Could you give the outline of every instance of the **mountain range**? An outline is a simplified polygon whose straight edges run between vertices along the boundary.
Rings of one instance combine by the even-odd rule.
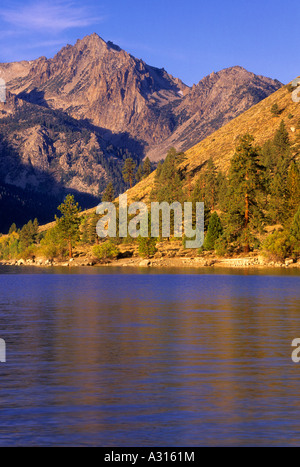
[[[263,148],[264,144],[274,139],[275,135],[283,121],[288,134],[293,156],[296,161],[300,161],[300,105],[292,99],[292,91],[295,89],[289,85],[282,87],[277,91],[228,123],[185,152],[185,156],[178,169],[180,173],[184,174],[185,184],[184,188],[187,192],[194,187],[201,172],[205,169],[209,159],[212,159],[217,169],[224,173],[228,173],[230,163],[240,139],[243,135],[248,134],[252,135],[255,142],[255,146]],[[149,202],[152,190],[155,185],[155,180],[156,172],[153,172],[148,178],[143,180],[127,192],[128,198],[128,202],[138,201]],[[275,112],[272,111],[275,106],[278,110]]]
[[[74,192],[83,207],[90,207],[96,204],[108,181],[112,181],[117,191],[122,192],[126,187],[122,179],[123,160],[130,156],[138,163],[147,156],[154,161],[162,160],[171,146],[175,146],[177,150],[186,151],[282,87],[279,81],[253,74],[238,66],[210,74],[191,88],[162,69],[155,68],[134,57],[111,42],[106,42],[95,33],[76,42],[75,46],[67,45],[51,59],[41,56],[38,60],[0,64],[0,77],[7,81],[7,103],[0,103],[0,188],[1,230],[6,229],[12,221],[24,222],[30,217],[38,216],[41,223],[51,219],[58,201],[68,192]]]

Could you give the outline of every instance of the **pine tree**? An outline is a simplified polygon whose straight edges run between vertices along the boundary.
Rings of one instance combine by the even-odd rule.
[[[193,197],[195,201],[204,202],[206,208],[213,211],[216,207],[218,195],[218,179],[216,167],[211,157],[207,163],[206,169],[201,173],[195,185]]]
[[[192,180],[191,175],[189,172],[186,176],[187,190],[187,195],[186,197],[188,201],[191,201],[192,199],[192,195],[193,191],[192,186]]]
[[[291,233],[299,243],[300,241],[300,205],[294,217],[293,222],[291,228]]]
[[[204,173],[199,175],[199,177],[196,183],[192,194],[191,199],[193,206],[193,224],[194,224],[196,220],[195,216],[196,208],[196,203],[199,202],[204,202],[204,227],[205,231],[207,231],[209,223],[211,210],[210,206],[206,202],[205,198],[206,182],[205,175]]]
[[[69,258],[72,259],[72,251],[74,243],[79,240],[80,236],[80,230],[79,232],[80,222],[79,213],[81,210],[79,206],[75,201],[74,196],[69,194],[64,201],[58,208],[62,215],[59,219],[56,215],[55,217],[57,224],[57,228],[61,238],[67,241],[69,249]]]
[[[150,161],[148,157],[147,157],[144,162],[143,167],[143,172],[145,177],[147,177],[151,174],[152,170],[152,166]]]
[[[270,184],[270,201],[268,207],[270,218],[272,222],[276,223],[280,223],[284,224],[288,218],[289,194],[288,186],[287,181],[289,161],[285,157],[281,157],[277,164],[276,169]]]
[[[234,155],[232,159],[229,173],[228,202],[226,207],[227,233],[231,239],[236,240],[241,245],[243,245],[245,253],[250,252],[250,245],[253,239],[253,232],[262,228],[262,210],[259,201],[259,196],[263,189],[262,177],[261,176],[262,167],[259,161],[259,150],[253,146],[254,139],[251,135],[247,134],[242,137]]]
[[[263,146],[261,152],[261,162],[265,167],[267,169],[271,172],[275,171],[274,170],[274,166],[276,165],[275,154],[274,155],[275,151],[274,143],[272,140],[268,140]]]
[[[277,160],[281,157],[285,157],[290,156],[290,151],[291,145],[288,132],[285,125],[284,121],[282,120],[280,124],[279,128],[275,134],[273,142],[274,147]]]
[[[114,186],[113,185],[111,181],[107,186],[102,196],[102,202],[113,202],[115,198]]]
[[[165,202],[171,205],[172,203],[176,202],[183,203],[185,196],[183,190],[183,182],[180,174],[178,170],[178,155],[175,149],[171,148],[163,164],[158,167],[155,179],[155,184],[150,196],[151,201],[161,203]],[[174,231],[174,213],[172,209],[171,214],[171,232]],[[161,224],[160,226],[160,232],[161,230]]]
[[[215,208],[217,200],[217,172],[216,167],[211,157],[208,161],[204,176],[205,176],[205,181],[204,200],[208,207],[213,211]]]
[[[293,218],[297,211],[300,205],[300,173],[298,165],[292,160],[287,177],[287,182],[288,204],[288,217]]]
[[[132,188],[135,175],[136,164],[132,158],[130,157],[131,158],[127,158],[125,161],[124,167],[122,172],[125,183],[129,184],[130,186],[130,188]]]
[[[81,218],[80,235],[81,239],[80,237],[82,243],[85,244],[89,243],[88,226],[88,217],[86,216],[82,216]]]
[[[271,113],[276,116],[279,116],[281,113],[281,111],[277,103],[275,103],[271,108]]]
[[[206,185],[205,174],[201,172],[195,184],[193,192],[192,198],[194,202],[205,202],[205,191]]]
[[[203,246],[205,250],[214,250],[216,241],[219,239],[223,232],[223,229],[220,218],[216,212],[215,212],[211,215],[210,219],[207,232]]]
[[[88,240],[90,244],[99,244],[99,238],[96,230],[97,224],[100,218],[100,216],[95,213],[94,212],[89,221],[88,230]]]
[[[155,173],[155,184],[158,184],[159,182],[160,177],[162,169],[163,163],[164,162],[160,161],[157,166]]]
[[[33,225],[31,219],[27,224],[23,226],[20,232],[20,247],[21,251],[22,251],[26,250],[29,246],[33,244],[34,240],[33,235]]]
[[[229,201],[227,198],[228,192],[228,179],[226,175],[222,172],[220,170],[217,176],[217,190],[218,188],[217,196],[218,204],[219,208],[223,211],[226,211],[227,205]]]
[[[34,243],[38,243],[39,239],[39,223],[37,218],[35,218],[33,224],[33,229]]]
[[[15,223],[13,223],[10,228],[9,231],[9,235],[10,235],[15,232],[17,232],[17,227]]]
[[[273,144],[273,165],[271,169],[269,186],[270,200],[268,204],[268,208],[271,221],[274,223],[279,223],[284,224],[287,222],[289,210],[289,199],[288,182],[287,180],[289,167],[291,162],[291,145],[288,133],[284,123],[284,121],[282,121],[274,137]]]
[[[177,151],[173,148],[171,148],[163,164],[158,169],[157,174],[156,172],[155,186],[151,193],[151,197],[152,201],[173,203],[174,201],[183,202],[184,196],[182,182],[180,174],[178,170]]]
[[[55,258],[59,258],[63,259],[67,251],[67,247],[65,241],[61,236],[56,226],[46,231],[46,232],[41,241],[41,251],[48,259],[52,260]]]
[[[32,245],[36,243],[37,243],[39,226],[37,219],[35,219],[32,223],[31,219],[27,224],[23,226],[20,232],[20,246],[22,252]]]
[[[300,255],[300,205],[294,217],[292,225],[290,231],[290,240],[292,249],[295,255],[295,256],[299,257]]]
[[[143,176],[143,166],[144,165],[140,164],[137,170],[135,177],[137,183],[138,183],[142,180]]]

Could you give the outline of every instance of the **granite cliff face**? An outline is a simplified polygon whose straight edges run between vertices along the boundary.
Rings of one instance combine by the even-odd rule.
[[[214,132],[264,99],[277,90],[282,86],[280,82],[261,76],[251,73],[241,67],[235,66],[210,75],[201,80],[198,84],[192,87],[181,102],[177,102],[172,109],[174,119],[177,123],[175,128],[170,137],[156,145],[152,146],[147,155],[154,160],[159,160],[168,149],[173,146],[178,150],[185,151],[201,141]]]
[[[77,119],[88,119],[96,126],[113,133],[116,140],[122,140],[122,135],[128,134],[135,140],[150,144],[154,141],[158,141],[170,135],[175,125],[167,114],[162,116],[160,110],[175,100],[182,100],[182,93],[189,89],[180,80],[175,79],[163,70],[152,67],[130,55],[113,44],[102,40],[98,35],[94,34],[78,41],[74,46],[66,46],[52,59],[40,58],[32,63],[28,69],[27,75],[13,78],[11,73],[8,82],[8,86],[11,91],[26,100],[55,109],[60,109]]]
[[[15,220],[21,224],[34,217],[38,217],[40,221],[47,222],[53,218],[57,207],[68,192],[74,193],[82,206],[86,208],[94,206],[100,201],[99,194],[105,187],[109,180],[115,180],[121,190],[125,189],[122,183],[123,150],[108,145],[103,139],[98,129],[68,116],[63,112],[57,111],[25,101],[8,92],[6,104],[0,102],[0,231],[6,230]]]
[[[51,59],[43,57],[30,62],[0,64],[0,77],[6,80],[8,92],[6,103],[0,103],[0,182],[6,194],[16,189],[22,190],[21,197],[29,192],[59,198],[67,191],[72,190],[79,195],[89,195],[88,202],[82,201],[83,207],[95,204],[108,181],[113,181],[117,191],[125,188],[121,175],[123,160],[130,155],[138,162],[147,155],[155,161],[165,157],[169,147],[174,146],[179,150],[186,150],[281,87],[280,82],[250,73],[239,67],[230,68],[210,75],[191,88],[162,69],[157,69],[134,57],[112,43],[103,41],[96,33],[77,41],[74,46],[67,45]]]
[[[59,185],[64,188],[99,196],[99,183],[103,178],[103,184],[107,179],[107,171],[103,166],[112,159],[117,160],[108,149],[106,144],[102,139],[97,129],[93,129],[59,111],[55,111],[27,102],[8,92],[6,104],[0,104],[0,153],[0,179],[5,183],[14,185],[23,188],[37,189],[41,191],[50,189],[55,194]],[[46,186],[45,179],[53,180],[58,186]]]

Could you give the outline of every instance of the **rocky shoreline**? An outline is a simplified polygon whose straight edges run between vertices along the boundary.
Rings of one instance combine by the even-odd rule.
[[[109,259],[97,260],[92,253],[92,247],[87,247],[82,245],[78,245],[71,260],[64,259],[61,261],[48,259],[42,256],[31,259],[5,260],[0,262],[1,265],[22,267],[30,266],[41,267],[65,267],[69,268],[80,267],[99,267],[158,268],[204,268],[208,267],[223,268],[300,268],[300,259],[296,262],[290,258],[280,262],[271,260],[262,255],[259,251],[255,251],[246,256],[241,254],[228,257],[219,257],[211,252],[204,252],[199,255],[197,250],[189,250],[184,248],[180,242],[171,241],[157,243],[157,252],[151,257],[146,259],[140,258],[137,244],[124,244],[118,245],[119,253],[118,259]]]
[[[176,256],[174,257],[164,257],[160,258],[154,257],[148,259],[144,259],[137,257],[98,261],[90,258],[75,258],[68,261],[55,261],[39,259],[33,260],[21,260],[0,261],[0,265],[23,267],[29,266],[42,267],[66,267],[70,268],[79,267],[121,267],[144,268],[203,268],[207,267],[224,268],[300,268],[300,261],[294,262],[291,258],[283,262],[279,262],[269,261],[265,258],[261,256],[238,257],[226,258],[221,258],[213,256],[205,257],[196,257]]]

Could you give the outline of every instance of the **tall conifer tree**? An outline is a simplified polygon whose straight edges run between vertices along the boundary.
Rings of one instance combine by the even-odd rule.
[[[242,137],[234,155],[232,159],[229,173],[228,200],[226,208],[227,232],[230,238],[237,241],[244,248],[244,252],[248,254],[253,238],[254,232],[261,229],[262,215],[262,210],[260,204],[260,195],[263,190],[263,186],[261,174],[262,168],[259,157],[260,157],[259,150],[253,145],[254,139],[251,135],[247,134]]]

